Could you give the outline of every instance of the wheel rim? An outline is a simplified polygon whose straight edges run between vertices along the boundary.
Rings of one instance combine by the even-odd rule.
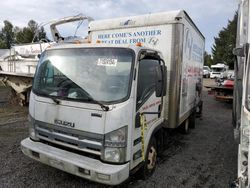
[[[149,170],[151,170],[155,168],[156,162],[156,158],[157,154],[156,150],[154,146],[151,146],[149,151],[148,158],[148,165],[147,166]]]

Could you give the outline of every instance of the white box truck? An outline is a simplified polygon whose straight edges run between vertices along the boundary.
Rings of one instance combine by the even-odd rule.
[[[249,15],[250,7],[250,0],[241,0],[239,4],[238,13],[238,19],[236,43],[236,47],[234,50],[234,55],[236,55],[235,70],[234,90],[233,113],[233,122],[235,129],[235,138],[239,144],[238,151],[238,176],[235,182],[235,187],[246,188],[250,187],[250,170],[249,172],[250,158],[249,153],[250,147],[249,143],[250,135],[250,76],[250,66],[249,57],[250,53],[249,49],[250,37],[250,13]]]
[[[156,166],[156,157],[163,146],[167,130],[179,127],[181,124],[186,131],[189,126],[194,127],[196,111],[201,113],[202,105],[201,95],[204,43],[204,37],[189,17],[184,10],[167,12],[130,17],[89,22],[89,35],[90,43],[82,43],[78,40],[70,42],[59,42],[42,53],[35,76],[30,98],[29,114],[30,120],[29,130],[30,136],[21,142],[21,147],[24,154],[38,161],[78,176],[100,183],[114,185],[122,183],[132,174],[139,170],[144,178],[152,174]],[[58,39],[59,34],[54,32],[54,34]]]

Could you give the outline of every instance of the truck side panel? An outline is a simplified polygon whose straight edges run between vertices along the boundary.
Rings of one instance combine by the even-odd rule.
[[[182,68],[181,73],[181,90],[179,107],[180,111],[179,116],[179,124],[183,122],[190,114],[192,110],[198,104],[201,99],[201,93],[197,91],[196,86],[202,83],[203,74],[202,76],[203,66],[204,43],[204,39],[195,29],[189,22],[186,18],[183,22],[184,23],[183,28],[183,53],[182,55],[183,59],[181,67]]]
[[[168,103],[166,100],[165,103],[165,109],[164,114],[167,120],[167,122],[164,126],[168,128],[173,128],[177,127],[178,122],[179,112],[180,109],[178,104],[180,104],[180,89],[181,73],[182,57],[182,53],[183,45],[182,47],[183,40],[182,35],[183,37],[183,25],[181,24],[173,24],[172,33],[172,41],[171,48],[172,46],[171,55],[171,65],[168,86],[169,94],[169,98]]]

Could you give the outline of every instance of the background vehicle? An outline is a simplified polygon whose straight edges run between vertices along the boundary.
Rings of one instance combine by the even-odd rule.
[[[230,68],[226,65],[221,63],[216,63],[218,64],[212,65],[211,66],[210,78],[226,78],[228,74],[228,68]]]
[[[203,66],[203,77],[207,78],[211,77],[210,76],[211,69],[207,66]]]
[[[38,56],[48,47],[55,42],[50,42],[45,38],[35,43],[34,42],[30,43],[23,44],[13,45],[10,50],[7,51],[9,55],[4,54],[4,59],[0,58],[0,81],[5,84],[3,85],[10,86],[13,90],[17,96],[19,100],[19,104],[22,105],[28,104],[30,91],[31,89],[32,83],[39,58]],[[92,18],[84,16],[80,14],[73,17],[63,18],[62,21],[63,23],[69,19],[73,20],[72,19],[76,20],[81,19],[85,19],[92,20]],[[75,37],[65,38],[58,35],[53,37],[54,41],[57,42],[60,40],[69,41],[72,39],[75,39]],[[51,30],[59,35],[59,32],[55,29],[54,25],[54,21],[51,21],[50,24]],[[48,23],[40,25],[41,27],[47,25]],[[57,23],[58,26],[61,23]]]
[[[167,130],[176,128],[182,125],[184,130],[188,132],[188,127],[194,127],[196,112],[200,113],[202,108],[201,92],[202,86],[202,76],[204,45],[204,37],[189,17],[184,10],[167,12],[131,17],[94,21],[89,23],[89,35],[86,39],[87,43],[77,40],[69,42],[65,42],[58,40],[57,44],[47,48],[41,56],[30,97],[29,113],[31,122],[29,127],[30,137],[25,139],[21,142],[22,150],[24,154],[34,159],[54,167],[93,181],[113,185],[120,184],[136,171],[141,170],[141,175],[145,178],[152,174],[156,166],[156,156],[163,148]],[[60,36],[54,25],[52,36]],[[64,23],[59,19],[58,23]]]
[[[249,48],[249,44],[250,40],[249,35],[250,30],[249,29],[250,24],[249,17],[250,19],[249,10],[250,3],[249,0],[241,0],[239,4],[238,15],[237,35],[236,42],[236,47],[234,50],[234,55],[236,55],[235,70],[234,100],[233,109],[233,122],[235,129],[235,139],[239,142],[238,157],[238,176],[235,182],[236,187],[245,188],[250,186],[249,168],[250,162],[249,150],[250,114],[250,75]]]
[[[235,76],[235,74],[234,70],[230,70],[229,69],[227,78],[233,80],[234,80]]]
[[[211,85],[205,85],[204,87],[211,89],[209,91],[208,89],[208,94],[213,95],[216,100],[226,102],[230,102],[230,104],[233,100],[234,81],[232,78],[216,78],[215,81],[215,83]]]
[[[3,59],[0,59],[0,81],[6,85],[11,87],[16,94],[19,98],[19,105],[25,105],[29,100],[29,93],[31,89],[33,77],[38,63],[38,59],[37,55],[47,48],[51,44],[42,42],[40,43],[32,43],[12,46],[8,52]]]

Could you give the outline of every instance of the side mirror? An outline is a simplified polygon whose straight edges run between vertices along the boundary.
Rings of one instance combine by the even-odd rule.
[[[160,97],[162,96],[163,88],[163,72],[161,68],[161,66],[157,66],[156,68],[156,72],[155,85],[156,93],[156,97]]]
[[[240,57],[244,57],[245,56],[244,49],[243,47],[237,47],[233,49],[233,54]]]
[[[163,96],[167,95],[166,94],[167,86],[167,67],[164,65],[160,66],[162,67],[163,77]]]

